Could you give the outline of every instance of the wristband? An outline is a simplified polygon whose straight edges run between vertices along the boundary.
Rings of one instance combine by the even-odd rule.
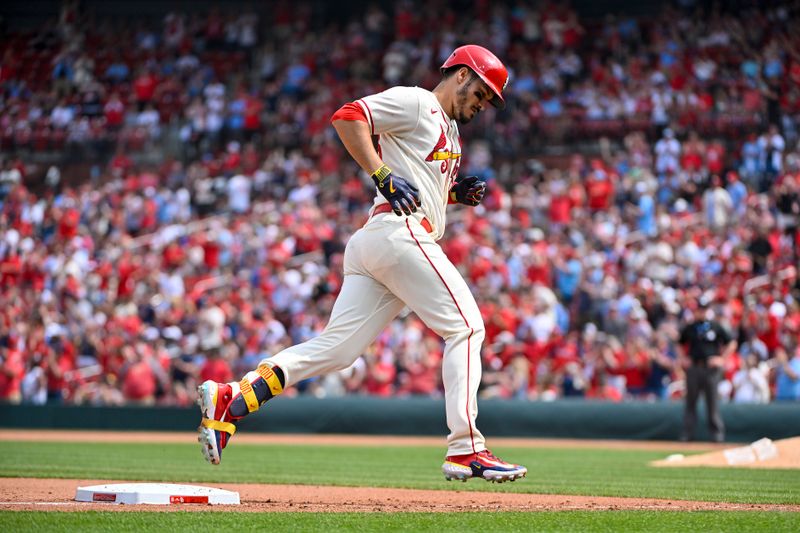
[[[377,170],[372,173],[371,177],[376,180],[378,184],[382,183],[384,179],[390,175],[392,171],[386,164],[382,164]]]

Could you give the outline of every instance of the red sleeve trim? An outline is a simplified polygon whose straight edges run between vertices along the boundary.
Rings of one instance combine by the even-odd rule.
[[[337,120],[358,121],[368,122],[367,117],[362,107],[353,102],[345,104],[335,112],[331,118],[331,123]]]

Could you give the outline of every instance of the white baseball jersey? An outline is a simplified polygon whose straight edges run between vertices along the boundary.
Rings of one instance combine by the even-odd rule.
[[[456,121],[447,116],[433,93],[420,87],[394,87],[383,92],[362,98],[356,102],[364,109],[372,134],[379,136],[379,155],[394,173],[419,188],[422,212],[432,225],[434,239],[438,240],[444,235],[446,210],[450,188],[457,176],[461,161],[461,144]],[[386,203],[386,199],[378,193],[374,204]]]
[[[380,137],[379,146],[382,160],[397,174],[417,186],[421,197],[421,210],[411,216],[399,216],[388,211],[374,216],[348,240],[344,255],[344,280],[326,328],[318,337],[284,350],[262,362],[282,368],[287,386],[308,378],[347,368],[397,315],[406,305],[445,341],[442,369],[448,429],[448,455],[474,454],[486,448],[483,436],[475,426],[477,414],[477,393],[481,377],[481,346],[486,333],[481,314],[467,283],[436,241],[443,235],[449,191],[457,175],[461,160],[461,146],[456,123],[446,116],[434,94],[421,88],[397,87],[359,100],[372,132]],[[434,229],[430,234],[422,223],[423,215]],[[375,205],[386,203],[384,197],[378,193]]]

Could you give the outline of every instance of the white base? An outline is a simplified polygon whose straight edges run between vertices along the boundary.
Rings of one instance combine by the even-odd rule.
[[[757,462],[764,461],[778,457],[778,451],[777,447],[771,439],[763,438],[754,442],[747,446],[723,450],[723,454],[728,464],[733,465],[753,463]]]
[[[82,502],[103,502],[121,504],[153,504],[158,505],[183,504],[240,505],[239,493],[220,489],[200,486],[158,483],[124,483],[120,484],[97,485],[77,488],[75,500]]]

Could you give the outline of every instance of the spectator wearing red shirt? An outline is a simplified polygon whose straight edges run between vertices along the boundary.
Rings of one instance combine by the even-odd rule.
[[[262,126],[261,121],[261,116],[264,106],[261,100],[256,95],[248,94],[245,99],[245,104],[243,126],[245,137],[248,141],[260,132]]]
[[[372,395],[384,397],[392,396],[394,392],[394,383],[397,371],[391,352],[386,352],[379,357],[373,356],[368,358],[368,365],[367,376],[365,380],[366,392]]]
[[[704,157],[706,148],[696,132],[692,131],[689,136],[689,138],[684,145],[684,149],[681,158],[681,165],[683,169],[689,172],[700,172],[704,165]]]
[[[400,40],[413,40],[419,33],[420,28],[419,17],[415,10],[411,9],[411,5],[401,5],[395,11],[394,29],[396,37]]]
[[[68,381],[67,374],[75,369],[75,349],[73,344],[60,333],[51,336],[44,349],[46,354],[44,365],[47,378],[48,402],[61,403],[66,397]]]
[[[114,156],[109,163],[109,168],[112,174],[116,177],[126,177],[133,167],[133,162],[124,150],[122,145],[119,146]]]
[[[167,270],[181,266],[186,258],[186,254],[184,248],[180,246],[179,241],[173,241],[166,246],[162,252],[163,264]]]
[[[218,351],[213,351],[208,354],[205,362],[200,371],[200,382],[207,380],[213,380],[218,382],[225,383],[233,380],[233,372],[226,358]]]
[[[578,19],[577,15],[574,11],[570,11],[566,17],[565,26],[563,36],[563,43],[566,48],[577,48],[579,47],[582,36],[585,32]]]
[[[220,248],[219,244],[213,239],[209,238],[207,234],[203,234],[198,237],[198,243],[202,246],[204,264],[208,270],[212,271],[219,266]]]
[[[440,373],[441,353],[439,349],[437,340],[433,340],[433,342],[424,342],[419,356],[419,360],[407,362],[404,366],[404,371],[399,375],[400,385],[397,392],[401,395],[406,394],[432,396],[438,389],[439,377]]]
[[[19,282],[22,274],[23,266],[21,257],[13,250],[8,253],[0,261],[0,287],[11,287],[16,286]]]
[[[44,289],[46,276],[44,271],[42,255],[34,251],[27,259],[23,266],[22,275],[22,280],[23,284],[31,288],[39,294]],[[4,286],[3,285],[0,281],[0,286]]]
[[[144,358],[134,347],[127,345],[122,348],[124,357],[126,361],[122,370],[122,391],[127,401],[147,405],[151,405],[155,403],[155,396],[157,388],[157,381],[155,372],[149,361]]]
[[[725,148],[723,144],[719,139],[715,139],[707,146],[706,153],[706,160],[708,172],[711,174],[722,174],[725,162]]]
[[[155,75],[148,69],[143,69],[139,76],[134,81],[133,87],[138,107],[138,111],[142,112],[147,104],[153,102],[158,85],[158,81]]]
[[[757,320],[757,333],[758,337],[764,344],[771,355],[782,345],[780,336],[782,323],[781,317],[771,312],[764,316],[760,316]]]
[[[564,182],[560,179],[555,179],[550,182],[550,190],[551,194],[549,210],[549,216],[551,224],[555,227],[563,226],[569,224],[571,220],[571,216],[572,200],[567,190]]]
[[[69,241],[78,234],[78,226],[80,222],[80,213],[75,207],[68,207],[62,211],[59,221],[58,232],[60,238],[64,241]]]
[[[0,339],[0,402],[17,403],[21,402],[21,393],[20,386],[25,370],[25,366],[21,352],[16,347],[16,341],[7,334]]]
[[[606,211],[610,207],[614,194],[614,186],[607,171],[605,169],[602,161],[596,159],[592,161],[592,170],[587,180],[585,185],[589,209],[594,212],[599,211]]]
[[[465,262],[471,251],[472,241],[468,234],[460,233],[459,234],[449,239],[443,244],[443,248],[450,261],[456,264],[462,264]]]
[[[123,126],[125,118],[125,104],[120,100],[119,96],[116,92],[111,94],[108,100],[103,107],[104,114],[108,128],[112,130],[120,129]]]
[[[575,173],[571,173],[569,177],[569,184],[567,190],[567,195],[570,200],[570,207],[573,209],[584,209],[586,202],[586,192],[581,182],[579,174]]]
[[[539,283],[548,287],[552,282],[552,265],[544,254],[536,250],[534,250],[531,255],[530,264],[528,267],[526,274],[528,281],[533,284]],[[535,230],[542,231],[535,227]]]
[[[624,376],[626,387],[628,393],[635,396],[644,393],[647,384],[647,380],[650,370],[650,358],[647,352],[647,347],[639,337],[632,340],[613,352],[612,360],[607,358],[608,372],[611,375],[617,375]]]
[[[134,288],[137,275],[141,266],[139,261],[130,251],[126,250],[119,259],[116,264],[117,270],[117,297],[120,298],[126,297],[132,293]]]
[[[623,401],[623,394],[619,389],[608,382],[608,374],[604,371],[598,371],[596,374],[596,381],[588,388],[585,398],[590,399],[608,401],[617,403]]]

